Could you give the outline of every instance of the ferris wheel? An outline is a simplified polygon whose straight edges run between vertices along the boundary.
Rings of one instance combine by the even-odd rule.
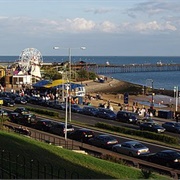
[[[32,71],[33,67],[38,66],[38,67],[42,66],[43,62],[43,59],[41,54],[40,51],[34,48],[28,48],[24,49],[21,53],[19,57],[18,63],[20,67],[22,72],[28,72]]]

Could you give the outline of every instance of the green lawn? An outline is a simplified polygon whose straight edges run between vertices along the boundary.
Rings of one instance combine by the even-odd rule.
[[[27,179],[44,178],[52,179],[50,175],[54,174],[59,176],[55,179],[61,178],[78,179],[78,178],[85,179],[145,179],[145,177],[141,170],[131,167],[120,164],[107,161],[90,156],[81,154],[57,147],[41,142],[32,139],[27,137],[19,136],[18,134],[5,132],[6,131],[0,131],[0,149],[1,147],[0,157],[2,160],[2,156],[7,159],[9,158],[13,163],[9,163],[9,161],[3,162],[0,159],[1,168],[5,169],[9,169],[13,174],[17,174],[19,178]],[[171,178],[158,175],[153,173],[151,176],[152,179],[169,179]],[[51,174],[44,176],[43,171],[45,171]],[[20,163],[22,166],[17,168],[16,162]],[[9,151],[11,153],[5,153]]]

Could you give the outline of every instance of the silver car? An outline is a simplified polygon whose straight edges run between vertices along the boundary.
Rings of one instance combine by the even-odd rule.
[[[112,148],[113,151],[124,154],[131,156],[135,156],[136,157],[149,154],[150,153],[149,148],[144,145],[141,143],[137,141],[129,141],[125,142],[122,142],[124,143],[114,145]]]

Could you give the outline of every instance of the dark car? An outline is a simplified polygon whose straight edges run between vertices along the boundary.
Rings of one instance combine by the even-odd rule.
[[[69,134],[68,138],[79,141],[83,142],[87,142],[89,139],[94,137],[94,132],[93,131],[88,129],[82,128],[83,129],[78,129]]]
[[[162,128],[163,127],[168,131],[176,133],[180,133],[180,123],[172,122],[166,122],[162,124]]]
[[[29,112],[29,110],[27,108],[23,107],[17,107],[14,111],[14,112],[22,114],[28,114]]]
[[[12,121],[12,122],[20,124],[30,126],[34,126],[32,125],[36,124],[37,120],[36,115],[32,114],[26,114],[28,113],[24,114],[22,114],[15,112],[13,112],[9,114],[10,121]]]
[[[129,141],[125,142],[122,142],[124,143],[114,145],[112,148],[113,151],[124,154],[131,156],[139,157],[143,155],[146,155],[150,153],[149,148],[147,147],[143,144],[137,141]]]
[[[155,153],[149,155],[147,159],[148,161],[159,164],[169,167],[176,168],[180,168],[180,153],[176,151],[172,150],[165,150]]]
[[[62,110],[66,110],[66,104],[65,103],[57,102],[54,104],[54,108],[57,109]]]
[[[18,104],[27,104],[27,102],[25,98],[23,97],[16,97],[14,100],[15,103]]]
[[[65,123],[56,122],[54,123],[53,123],[49,130],[49,132],[53,133],[54,134],[60,135],[61,136],[65,136],[65,129],[66,131],[65,127]],[[67,124],[67,134],[72,133],[70,132],[74,131],[74,129],[72,125],[71,124]]]
[[[39,100],[42,98],[39,97],[32,96],[30,97],[29,98],[28,102],[32,104],[39,104]]]
[[[90,144],[95,146],[104,148],[109,149],[111,149],[113,145],[118,144],[118,140],[115,138],[109,135],[98,135],[94,137],[89,139],[88,142]]]
[[[36,122],[34,126],[34,128],[40,130],[48,132],[51,127],[52,127],[53,123],[53,121],[49,120],[40,120]]]
[[[15,112],[11,112],[13,113],[9,113],[9,117],[10,121],[14,123],[18,123],[18,119],[19,113]]]
[[[38,121],[36,115],[34,114],[21,114],[23,115],[19,115],[18,118],[18,123],[24,125],[30,126],[34,126],[37,122]]]
[[[1,100],[3,100],[3,104],[4,106],[8,106],[12,107],[15,106],[15,103],[13,99],[6,97],[2,97]]]
[[[130,123],[136,124],[139,117],[140,116],[136,113],[127,111],[118,111],[117,113],[116,120],[121,122]]]
[[[4,109],[0,109],[0,116],[8,116],[8,111]]]
[[[145,130],[158,133],[163,133],[165,130],[166,129],[157,123],[151,122],[148,122],[140,124],[140,130]]]
[[[116,118],[116,113],[113,111],[109,109],[103,108],[98,108],[98,111],[96,116],[102,118],[106,119],[115,120]]]
[[[8,95],[10,96],[9,97],[14,100],[16,98],[21,96],[17,93],[12,93]]]
[[[138,119],[136,123],[138,125],[148,122],[153,123],[154,122],[155,124],[155,120],[154,120],[151,118],[147,118],[149,117],[146,118]]]
[[[91,116],[96,116],[98,112],[98,109],[96,107],[90,106],[84,106],[82,109],[82,114],[88,115]]]
[[[71,111],[74,112],[78,113],[82,113],[82,108],[77,104],[71,104]],[[70,109],[68,105],[68,111]]]

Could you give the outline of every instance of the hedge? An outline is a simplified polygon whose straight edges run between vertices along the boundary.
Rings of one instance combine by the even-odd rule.
[[[39,114],[42,114],[54,117],[59,117],[59,113],[58,112],[50,111],[42,109],[26,108],[30,111],[35,112]]]
[[[174,144],[178,145],[179,143],[179,139],[177,137],[173,137],[165,134],[160,134],[152,132],[138,130],[134,130],[129,128],[124,127],[114,126],[108,124],[102,123],[96,123],[95,126],[96,127],[117,132],[130,135],[134,135],[146,138],[155,140],[170,144]]]

